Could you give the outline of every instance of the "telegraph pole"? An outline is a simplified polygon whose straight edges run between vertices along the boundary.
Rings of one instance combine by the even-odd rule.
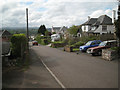
[[[26,30],[27,34],[26,32],[27,42],[27,51],[29,51],[29,36],[28,23],[28,8],[26,8],[26,18],[27,26]]]

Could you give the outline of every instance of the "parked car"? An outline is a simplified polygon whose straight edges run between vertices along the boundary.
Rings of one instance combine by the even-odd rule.
[[[101,55],[102,53],[102,49],[104,49],[112,47],[116,47],[117,45],[117,41],[115,40],[111,40],[107,41],[104,41],[99,44],[99,46],[91,48],[90,47],[87,51],[87,53],[94,55]]]
[[[94,41],[88,41],[85,45],[81,46],[80,46],[79,50],[80,48],[80,51],[85,51],[89,48],[98,46],[101,42],[100,40],[92,40]]]
[[[33,45],[38,45],[38,42],[37,41],[33,41],[32,44]]]

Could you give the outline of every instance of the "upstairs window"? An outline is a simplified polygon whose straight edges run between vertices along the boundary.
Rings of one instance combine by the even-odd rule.
[[[102,27],[102,31],[107,31],[107,25],[103,25]]]

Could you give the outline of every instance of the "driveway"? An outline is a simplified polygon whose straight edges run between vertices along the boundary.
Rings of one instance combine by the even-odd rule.
[[[113,61],[106,61],[102,59],[99,57],[94,57],[90,55],[83,53],[81,53],[78,55],[74,53],[70,53],[62,51],[63,50],[58,50],[58,49],[40,45],[41,46],[35,46],[31,47],[31,50],[33,50],[37,56],[37,57],[42,59],[44,63],[54,74],[61,83],[67,88],[117,88],[118,86],[118,64],[117,60]]]

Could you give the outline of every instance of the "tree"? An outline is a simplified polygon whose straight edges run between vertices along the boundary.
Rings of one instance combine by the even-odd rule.
[[[116,33],[117,41],[118,42],[117,46],[120,47],[120,1],[118,1],[118,18],[116,22],[115,23],[116,32],[114,33]],[[120,50],[118,50],[118,53],[120,53]]]
[[[115,24],[116,30],[116,34],[118,42],[118,47],[120,47],[120,2],[119,0],[118,11],[118,19]]]
[[[46,25],[41,25],[38,30],[38,34],[42,34],[45,35],[45,33],[47,30],[45,26]]]
[[[45,36],[50,36],[48,30],[45,31]]]
[[[72,35],[77,35],[79,28],[80,27],[74,25],[68,29],[68,32]]]

